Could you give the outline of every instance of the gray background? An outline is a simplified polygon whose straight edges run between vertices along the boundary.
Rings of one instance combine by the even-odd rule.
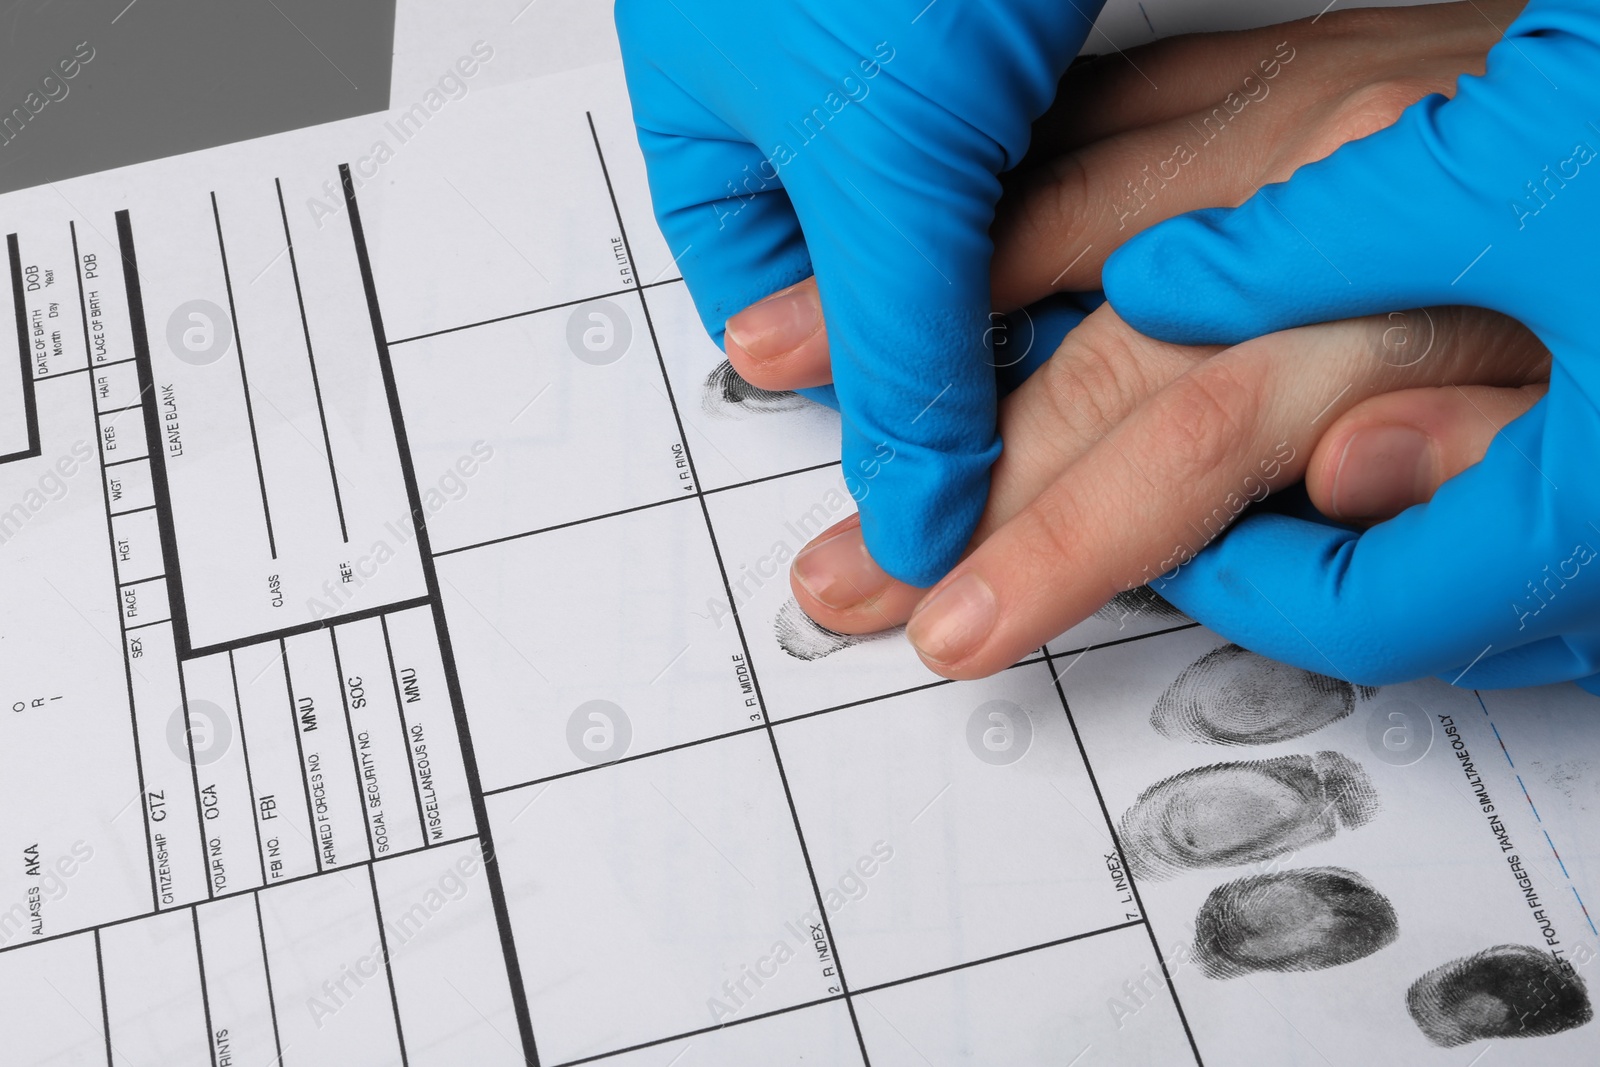
[[[23,106],[26,96],[85,40],[94,48],[94,58],[69,82],[65,97],[46,104],[9,143],[0,144],[0,192],[388,108],[390,92],[396,0],[133,0],[0,0],[0,118]]]

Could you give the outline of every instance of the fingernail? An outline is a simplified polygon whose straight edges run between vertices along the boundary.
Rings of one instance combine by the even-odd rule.
[[[1403,426],[1377,426],[1357,431],[1347,442],[1334,477],[1331,500],[1337,519],[1380,519],[1390,517],[1428,498],[1433,483],[1434,463],[1430,438],[1418,430]]]
[[[732,316],[725,324],[726,343],[735,345],[756,361],[775,359],[797,348],[822,327],[822,314],[815,287],[807,285],[797,285],[774,294]]]
[[[811,544],[801,551],[792,564],[793,573],[803,587],[817,600],[828,607],[839,610],[859,605],[881,594],[892,579],[870,557],[859,526],[852,526]]]
[[[993,629],[997,616],[997,601],[988,583],[978,573],[970,572],[957,578],[920,605],[907,624],[907,637],[924,658],[939,663],[953,663],[962,659],[981,645]]]

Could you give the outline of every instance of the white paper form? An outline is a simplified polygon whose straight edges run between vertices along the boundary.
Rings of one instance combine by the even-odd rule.
[[[8,1062],[282,1064],[1220,1064],[1558,1062],[1593,1059],[1597,1031],[1571,993],[1593,974],[1597,788],[1591,699],[1571,687],[1481,696],[1432,684],[1362,692],[1237,655],[1160,603],[1127,598],[990,681],[952,684],[931,678],[900,638],[848,639],[807,625],[788,595],[787,563],[809,538],[854,508],[836,462],[837,419],[791,398],[741,393],[703,332],[651,213],[619,70],[603,66],[493,90],[399,100],[392,112],[0,197],[18,344],[1,424],[16,443],[0,470],[0,733],[11,767],[8,816],[0,826],[0,1010]]]

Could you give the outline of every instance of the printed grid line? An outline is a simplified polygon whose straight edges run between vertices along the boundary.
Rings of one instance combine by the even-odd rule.
[[[668,505],[685,498],[680,494],[612,511],[584,517],[530,530],[497,536],[483,541],[436,551],[433,558],[438,558],[511,541],[557,531]],[[841,465],[838,459],[797,469],[759,477],[703,490],[704,495],[726,492],[765,482],[781,479]]]
[[[206,963],[198,921],[198,909],[192,903],[189,908],[195,948],[197,969],[200,984],[201,1000],[207,1035],[207,1044],[214,1066],[218,1060],[216,1040],[216,1031],[212,1019]]]
[[[261,839],[261,822],[258,796],[255,788],[249,753],[247,734],[244,722],[243,707],[240,699],[237,673],[234,654],[231,650],[227,655],[229,673],[232,690],[234,712],[237,722],[248,790],[251,802],[251,820],[254,831],[262,887],[269,885],[266,866],[266,852]]]
[[[339,474],[335,465],[316,357],[303,295],[292,234],[283,197],[281,179],[273,178],[275,186],[291,269],[323,442],[342,540],[348,545],[349,537],[342,497]]]
[[[388,937],[376,881],[376,867],[369,863],[367,870],[371,891],[373,912],[379,936],[379,945],[395,1028],[396,1038],[398,1043],[402,1067],[409,1067],[409,1062],[396,986],[394,982],[391,955],[388,945]]]
[[[284,1052],[280,1033],[275,993],[272,979],[269,955],[260,903],[260,890],[251,893],[261,951],[262,966],[265,981],[276,1055],[273,1065],[281,1064]]]
[[[305,774],[306,762],[301,730],[296,713],[297,709],[292,671],[285,639],[279,639],[279,661],[282,665],[285,684],[285,696],[287,703],[291,730],[295,738],[297,770],[303,788],[308,824],[308,839],[311,843],[316,875],[323,872],[322,850],[319,844],[309,777]]]
[[[391,347],[512,320],[607,298],[632,294],[642,290],[683,282],[680,276],[626,287],[607,292],[573,299],[432,331],[388,342]]]
[[[764,728],[758,724],[699,738],[593,765],[588,765],[488,789],[484,795],[492,796],[540,785],[591,772],[603,767],[632,762],[754,732]],[[784,717],[774,723],[775,728],[781,728],[793,723],[898,697],[956,684],[952,679],[940,679],[930,682],[880,693]],[[1197,628],[1201,624],[1188,622],[1161,629],[1075,648],[1058,653],[1038,651],[1003,669],[1008,670],[1071,656],[1075,658],[1087,652]]]
[[[1198,1067],[1203,1067],[1203,1060],[1163,953],[1131,868],[1124,861],[1123,868],[1150,941],[1152,949]],[[1059,656],[1049,656],[1052,680],[1101,812],[1109,836],[1120,858],[1125,855],[1124,850],[1084,744],[1061,681],[1060,675],[1054,671],[1054,660]]]
[[[388,623],[388,616],[379,616],[390,680],[392,685],[397,717],[399,721],[411,771],[410,776],[419,826],[424,844],[428,843],[428,831],[415,752],[412,746],[410,724],[406,719],[405,704],[401,689],[400,678],[395,661]]]
[[[152,911],[159,910],[159,894],[155,858],[155,849],[148,807],[143,755],[139,737],[133,678],[133,666],[128,657],[127,620],[118,603],[116,612],[122,636],[121,649],[127,693],[135,768],[139,789],[139,804],[146,842],[146,860],[149,866]],[[106,516],[106,529],[113,576],[116,575],[116,533],[105,474],[106,466],[102,449],[97,441],[94,448],[96,461],[100,469],[100,484],[102,503]],[[79,289],[80,317],[83,324],[86,352],[89,344],[87,308],[83,285],[82,260],[78,246],[75,222],[68,221],[74,259],[74,271]],[[97,403],[92,376],[87,381],[91,415]],[[95,414],[96,427],[100,419]]]
[[[596,764],[578,767],[528,780],[495,787],[486,791],[486,797],[525,789],[592,772],[607,767],[621,765],[758,732],[766,728],[766,723],[761,723],[721,732]],[[955,683],[945,678],[939,681],[864,698],[833,706],[789,716],[775,721],[772,728],[780,730],[801,721]],[[1045,662],[1045,655],[1036,654],[1009,666],[1007,670]]]
[[[129,325],[140,395],[146,398],[143,413],[144,439],[152,496],[157,504],[158,528],[168,594],[169,620],[180,660],[190,649],[190,632],[183,578],[178,555],[174,516],[165,453],[159,449],[152,450],[152,445],[162,440],[160,416],[154,404],[155,382],[144,310],[142,282],[139,272],[130,213],[123,208],[115,214],[120,252],[124,266],[124,285],[129,311]]]
[[[694,495],[700,508],[724,590],[730,604],[734,604],[733,592],[682,418],[662,353],[646,293],[639,281],[638,269],[592,112],[585,112],[598,163],[612,207],[626,259],[630,266],[663,383],[694,486]],[[827,912],[769,714],[741,619],[735,606],[733,614],[738,640],[750,673],[751,682],[769,742],[819,915],[833,955],[833,964],[865,1067],[870,1067],[870,1058],[850,994],[843,961]]]
[[[202,899],[170,907],[118,917],[85,927],[66,930],[0,947],[0,955],[47,943],[176,913],[186,908],[214,901],[230,900],[323,876],[325,872],[313,872],[281,879],[270,886],[254,886],[221,892],[208,900]],[[359,859],[339,864],[336,871],[353,871],[374,863],[383,863],[435,849],[479,839],[480,834],[470,833],[438,842],[434,844],[392,853],[376,859]]]
[[[179,706],[182,710],[184,726],[184,742],[187,753],[195,807],[196,828],[207,900],[215,898],[214,879],[208,855],[208,837],[205,826],[205,810],[201,798],[201,791],[198,779],[199,770],[193,747],[194,734],[191,717],[187,686],[183,663],[179,660],[175,664],[178,682]]]
[[[551,1067],[574,1067],[677,1041],[849,999],[939,976],[963,971],[1005,960],[1051,949],[1074,942],[1142,925],[1142,920],[1133,920],[1071,935],[1032,945],[861,987],[848,994],[834,994],[692,1030],[596,1054],[564,1061]]]
[[[278,555],[256,424],[241,335],[239,331],[237,311],[231,279],[231,273],[216,194],[212,191],[211,203],[233,330],[233,341],[250,432],[270,556],[276,561]]]
[[[31,355],[26,294],[24,290],[23,273],[18,234],[12,233],[7,236],[8,253],[19,356],[24,421],[27,427],[28,447],[0,457],[0,463],[39,456],[41,447],[36,395],[33,388],[39,379],[35,374]],[[80,307],[82,303],[81,276],[79,281]],[[75,230],[74,232],[74,257],[77,262]],[[85,332],[87,344],[87,326]]]
[[[99,996],[101,1001],[101,1031],[105,1042],[108,1067],[114,1067],[113,1049],[110,1037],[109,1012],[109,1004],[106,993],[105,971],[100,930],[96,927],[93,931],[93,937]]]
[[[419,562],[422,568],[465,777],[483,856],[484,870],[523,1055],[530,1067],[541,1067],[522,972],[483,791],[471,729],[466,711],[428,530],[407,429],[368,250],[354,182],[348,163],[339,167],[348,218],[377,351],[378,363],[393,429],[394,439],[415,531]]]

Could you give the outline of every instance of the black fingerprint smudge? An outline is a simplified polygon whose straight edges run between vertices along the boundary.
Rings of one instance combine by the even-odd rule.
[[[1231,643],[1208,653],[1188,666],[1158,699],[1150,715],[1151,725],[1165,737],[1222,745],[1261,745],[1290,740],[1312,733],[1352,714],[1358,689],[1346,681],[1313,673],[1259,656]]]
[[[1398,935],[1398,921],[1391,902],[1357,873],[1332,866],[1281,871],[1238,879],[1212,890],[1196,916],[1195,955],[1209,978],[1229,978],[1260,971],[1312,971],[1341,965],[1369,956],[1393,942]]]
[[[1119,593],[1094,613],[1094,618],[1104,622],[1123,624],[1136,618],[1147,617],[1156,621],[1184,621],[1187,616],[1158,593],[1147,586],[1140,586]]]
[[[729,361],[724,360],[707,375],[703,385],[702,407],[708,414],[719,417],[737,417],[751,413],[774,413],[795,410],[806,405],[806,400],[795,392],[766,390],[750,384],[733,369]]]
[[[854,635],[839,633],[823,626],[806,615],[792,597],[779,610],[772,625],[779,645],[790,656],[808,662],[820,659],[847,648],[886,637],[899,631],[899,629],[870,634]]]
[[[1339,752],[1325,751],[1319,753],[1203,766],[1161,780],[1144,791],[1120,820],[1122,839],[1136,875],[1162,880],[1193,869],[1222,867],[1267,860],[1335,836],[1341,827],[1355,828],[1371,820],[1380,808],[1378,797],[1363,767]]]
[[[1497,945],[1474,955],[1454,960],[1424,974],[1406,991],[1407,1008],[1416,1024],[1434,1044],[1447,1048],[1494,1038],[1546,1036],[1588,1024],[1593,1014],[1583,981],[1567,966],[1532,946]]]

